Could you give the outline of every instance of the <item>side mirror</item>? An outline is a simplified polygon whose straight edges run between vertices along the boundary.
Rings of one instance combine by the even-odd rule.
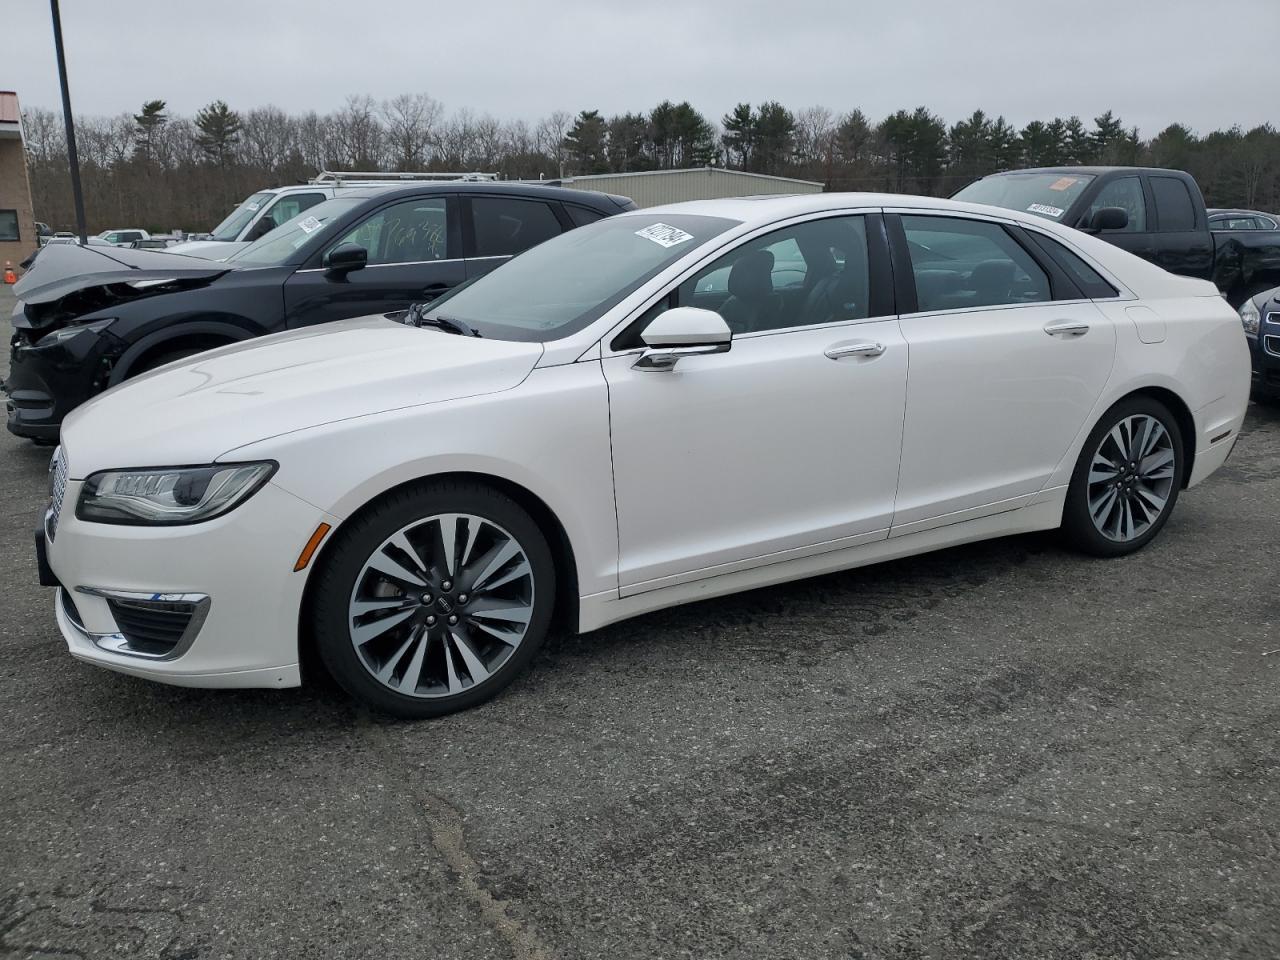
[[[732,332],[722,317],[715,311],[691,307],[676,307],[660,314],[641,332],[641,338],[647,347],[632,367],[638,370],[655,372],[670,371],[684,357],[722,353],[731,350]]]
[[[1119,207],[1107,207],[1097,210],[1093,215],[1088,226],[1088,232],[1097,233],[1106,230],[1122,230],[1128,225],[1129,219],[1127,211]]]
[[[329,250],[323,258],[323,265],[330,273],[345,273],[350,271],[364,268],[367,264],[368,256],[367,250],[363,247],[351,242],[344,242]]]
[[[275,228],[277,225],[273,217],[269,215],[264,215],[251,229],[246,236],[246,241],[252,241],[258,239]]]

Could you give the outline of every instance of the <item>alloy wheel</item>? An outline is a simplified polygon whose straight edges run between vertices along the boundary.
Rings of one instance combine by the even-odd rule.
[[[422,698],[448,697],[468,691],[498,672],[524,640],[533,613],[535,590],[533,570],[524,548],[507,530],[482,517],[462,512],[427,517],[405,526],[383,542],[365,562],[355,581],[348,608],[348,626],[352,644],[362,665],[380,683],[399,694]]]
[[[1094,526],[1104,537],[1117,542],[1128,542],[1139,538],[1157,521],[1167,508],[1176,476],[1176,453],[1170,433],[1158,419],[1145,413],[1122,418],[1103,438],[1092,456],[1087,482],[1088,510]]]

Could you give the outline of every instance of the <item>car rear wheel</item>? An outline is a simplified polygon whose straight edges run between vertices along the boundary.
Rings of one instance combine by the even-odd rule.
[[[476,483],[430,483],[393,495],[342,529],[326,554],[312,591],[312,625],[320,657],[339,684],[351,695],[379,711],[410,719],[440,715],[480,704],[508,685],[531,659],[546,636],[555,596],[555,566],[545,537],[527,513],[510,498]]]
[[[1167,521],[1181,489],[1185,468],[1182,437],[1176,420],[1165,405],[1149,397],[1141,396],[1125,399],[1108,410],[1091,433],[1080,454],[1068,492],[1064,513],[1063,532],[1078,549],[1099,556],[1119,556],[1139,550],[1152,540]]]

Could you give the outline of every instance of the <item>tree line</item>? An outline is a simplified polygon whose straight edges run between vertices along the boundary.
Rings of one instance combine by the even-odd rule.
[[[290,114],[272,105],[237,111],[219,99],[187,118],[170,112],[164,99],[145,102],[136,114],[77,117],[77,138],[90,229],[136,226],[154,230],[211,228],[241,199],[262,187],[304,182],[321,170],[476,171],[497,173],[505,179],[550,179],[569,175],[670,169],[706,165],[820,181],[829,189],[948,195],[977,176],[1003,169],[1062,164],[1154,165],[1188,170],[1199,180],[1209,205],[1280,209],[1280,133],[1268,124],[1245,131],[1238,126],[1202,134],[1175,122],[1147,140],[1109,111],[1087,123],[1075,116],[1032,121],[1020,127],[980,110],[952,124],[922,106],[873,121],[858,108],[841,114],[820,106],[793,111],[779,102],[741,103],[715,122],[686,102],[665,101],[647,111],[606,116],[597,110],[555,111],[534,124],[445,107],[426,94],[405,94],[379,102],[368,96],[351,96],[335,112]],[[74,218],[61,114],[37,108],[24,111],[23,121],[36,217],[59,229],[72,229]]]

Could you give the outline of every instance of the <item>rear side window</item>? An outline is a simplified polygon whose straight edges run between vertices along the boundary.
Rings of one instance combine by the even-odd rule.
[[[1084,295],[1090,299],[1112,298],[1118,296],[1118,291],[1084,260],[1060,242],[1033,231],[1026,231],[1036,245],[1071,277]]]
[[[583,226],[597,221],[605,216],[604,213],[594,210],[565,203],[564,207],[575,227]]]
[[[977,308],[997,305],[1034,303],[1052,300],[1050,280],[1047,274],[1001,225],[989,222],[945,217],[903,216],[901,220],[905,231],[917,290],[918,308],[921,312]]]
[[[476,197],[471,202],[475,248],[473,257],[513,256],[561,233],[561,226],[550,206],[545,202],[512,198]]]
[[[1196,225],[1195,207],[1185,182],[1177,178],[1161,176],[1151,176],[1150,181],[1155,202],[1160,232],[1187,231],[1194,230]]]

